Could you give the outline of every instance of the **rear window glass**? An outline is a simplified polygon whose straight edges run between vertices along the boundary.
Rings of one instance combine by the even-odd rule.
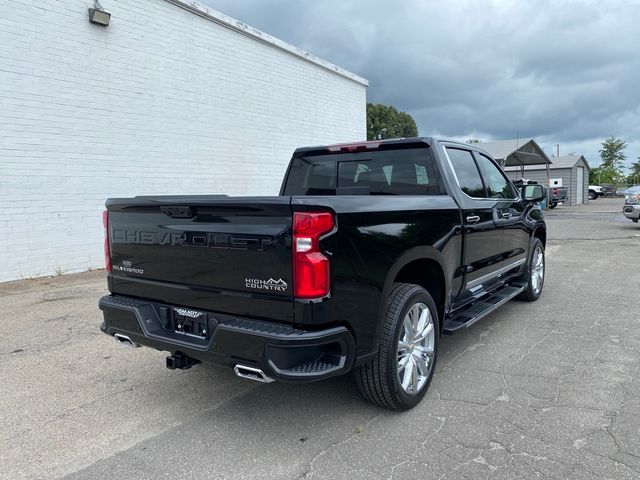
[[[446,193],[430,149],[425,148],[348,153],[299,157],[293,160],[283,191],[283,195],[438,195]]]

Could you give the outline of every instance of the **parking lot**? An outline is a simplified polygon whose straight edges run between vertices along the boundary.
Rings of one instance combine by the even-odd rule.
[[[201,364],[188,371],[168,371],[164,366],[164,353],[147,349],[126,349],[100,332],[97,299],[106,292],[104,271],[0,284],[0,477],[8,479],[65,478],[71,479],[128,478],[424,478],[515,478],[640,479],[640,227],[621,216],[621,199],[599,199],[584,207],[560,207],[548,212],[547,277],[542,297],[537,303],[511,302],[461,334],[444,338],[433,383],[424,401],[412,411],[400,414],[380,409],[362,401],[350,376],[310,385],[258,384],[236,378],[231,371]]]

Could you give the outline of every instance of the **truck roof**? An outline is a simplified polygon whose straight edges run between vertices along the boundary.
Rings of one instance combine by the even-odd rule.
[[[445,141],[448,143],[463,145],[468,148],[469,147],[482,150],[479,146],[448,139],[435,137],[408,137],[404,138],[398,138],[355,142],[313,146],[296,148],[293,156],[299,156],[303,154],[320,154],[346,152],[374,151],[399,146],[406,148],[411,145],[420,146],[429,146],[440,141]]]

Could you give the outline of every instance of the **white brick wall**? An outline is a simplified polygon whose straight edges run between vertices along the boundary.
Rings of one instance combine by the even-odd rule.
[[[288,160],[294,147],[365,139],[366,82],[319,59],[303,60],[303,52],[238,23],[250,35],[235,31],[200,15],[164,0],[101,0],[103,7],[113,15],[109,28],[89,24],[87,10],[93,1],[71,0],[0,0],[0,223],[0,281],[78,271],[103,266],[101,213],[106,197],[152,194],[205,194],[212,193],[276,195]]]

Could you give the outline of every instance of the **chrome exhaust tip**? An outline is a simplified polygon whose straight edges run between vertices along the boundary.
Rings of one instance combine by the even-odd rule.
[[[142,346],[138,344],[133,342],[128,336],[122,334],[116,333],[114,335],[115,340],[120,344],[129,347],[137,348]]]
[[[239,377],[263,383],[270,383],[275,380],[264,374],[262,370],[252,367],[237,364],[234,368],[235,374]]]

